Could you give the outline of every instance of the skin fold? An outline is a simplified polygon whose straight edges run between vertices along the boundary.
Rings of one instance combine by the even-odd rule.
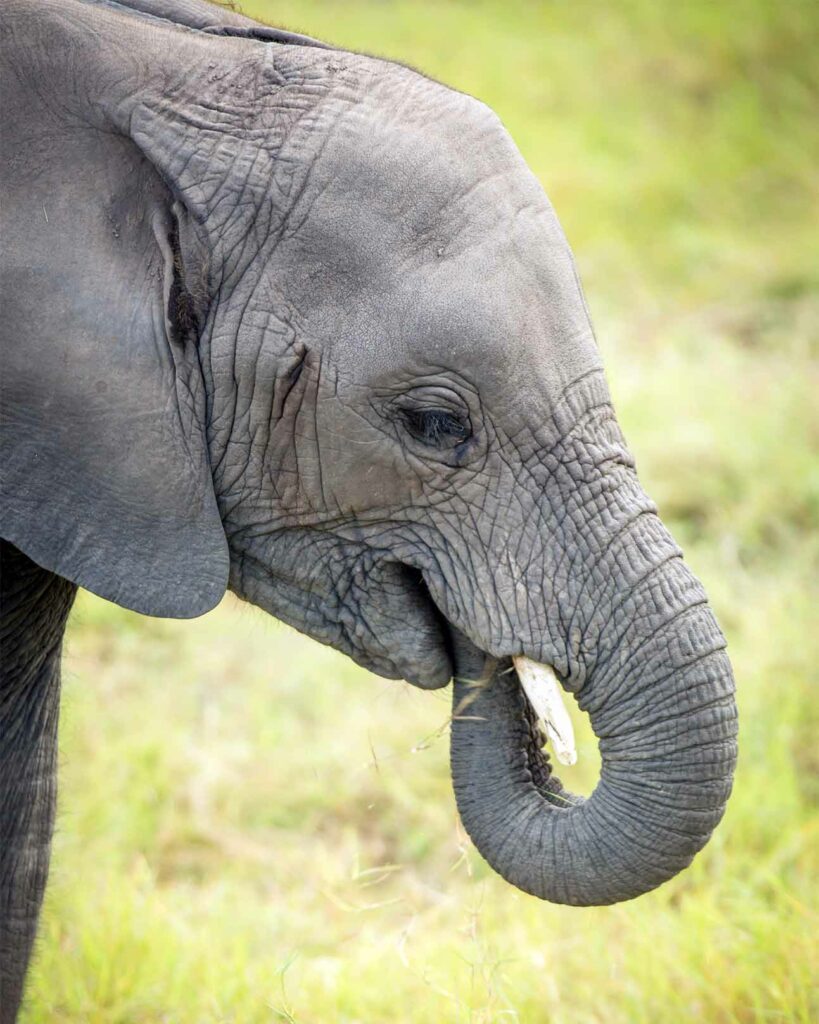
[[[7,0],[1,15],[3,122],[2,518],[4,671],[0,696],[0,907],[18,906],[22,886],[33,895],[0,926],[0,1022],[14,1020],[44,882],[53,793],[59,641],[76,584],[147,615],[195,616],[214,606],[227,588],[379,674],[435,689],[455,676],[452,779],[464,824],[483,856],[513,884],[545,899],[580,905],[631,899],[688,865],[720,819],[730,789],[736,751],[736,710],[724,640],[702,591],[641,487],[616,419],[571,253],[549,201],[496,116],[482,104],[399,65],[333,49],[194,0]],[[585,803],[562,790],[538,741],[538,729],[508,660],[519,654],[550,665],[592,720],[604,759],[599,786]],[[34,763],[49,783],[30,782]]]

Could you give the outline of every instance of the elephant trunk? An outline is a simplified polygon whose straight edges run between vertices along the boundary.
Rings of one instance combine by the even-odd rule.
[[[689,864],[719,821],[730,792],[736,753],[736,718],[732,674],[721,634],[701,588],[678,556],[656,565],[616,606],[608,604],[597,655],[576,695],[580,706],[588,712],[603,757],[599,784],[586,801],[564,790],[543,753],[534,716],[508,659],[489,663],[488,677],[476,684],[464,680],[474,669],[467,641],[455,643],[456,676],[451,744],[452,779],[464,826],[482,855],[502,876],[522,890],[552,902],[576,905],[604,905],[632,898],[661,884]],[[587,603],[600,621],[600,601]]]

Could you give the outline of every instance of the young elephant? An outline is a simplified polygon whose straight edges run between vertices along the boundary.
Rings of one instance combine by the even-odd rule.
[[[14,1019],[45,880],[53,810],[60,641],[76,585],[148,615],[197,616],[216,605],[226,588],[380,674],[434,689],[455,678],[452,741],[452,776],[464,825],[487,861],[515,885],[545,899],[584,906],[628,899],[656,886],[687,865],[721,818],[735,763],[736,712],[724,641],[701,589],[641,488],[615,419],[572,257],[553,210],[498,119],[482,104],[396,64],[328,48],[194,0],[6,0],[1,16],[4,135],[2,617],[4,652],[0,718],[0,1021]],[[591,717],[604,759],[600,783],[585,803],[563,792],[541,747],[539,724],[519,685],[519,676],[546,688],[549,665]]]

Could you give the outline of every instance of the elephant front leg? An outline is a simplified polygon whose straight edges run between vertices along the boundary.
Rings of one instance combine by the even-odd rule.
[[[12,1024],[22,997],[24,978],[34,939],[37,921],[46,881],[56,792],[56,744],[59,681],[54,671],[21,692],[4,692],[0,717],[0,1024]]]
[[[40,568],[7,542],[0,543],[0,1024],[13,1024],[21,1002],[26,970],[31,953],[47,875],[56,796],[57,735],[60,684],[59,667],[62,636],[76,587]]]

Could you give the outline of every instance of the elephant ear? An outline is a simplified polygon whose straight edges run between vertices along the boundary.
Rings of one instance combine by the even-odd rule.
[[[45,134],[29,146],[25,131],[6,165],[2,271],[2,391],[0,395],[2,482],[0,534],[41,565],[127,608],[157,616],[189,617],[203,613],[219,601],[227,584],[228,552],[213,489],[205,435],[206,397],[196,338],[197,314],[178,240],[192,230],[183,207],[174,204],[158,174],[130,139],[108,131]]]

